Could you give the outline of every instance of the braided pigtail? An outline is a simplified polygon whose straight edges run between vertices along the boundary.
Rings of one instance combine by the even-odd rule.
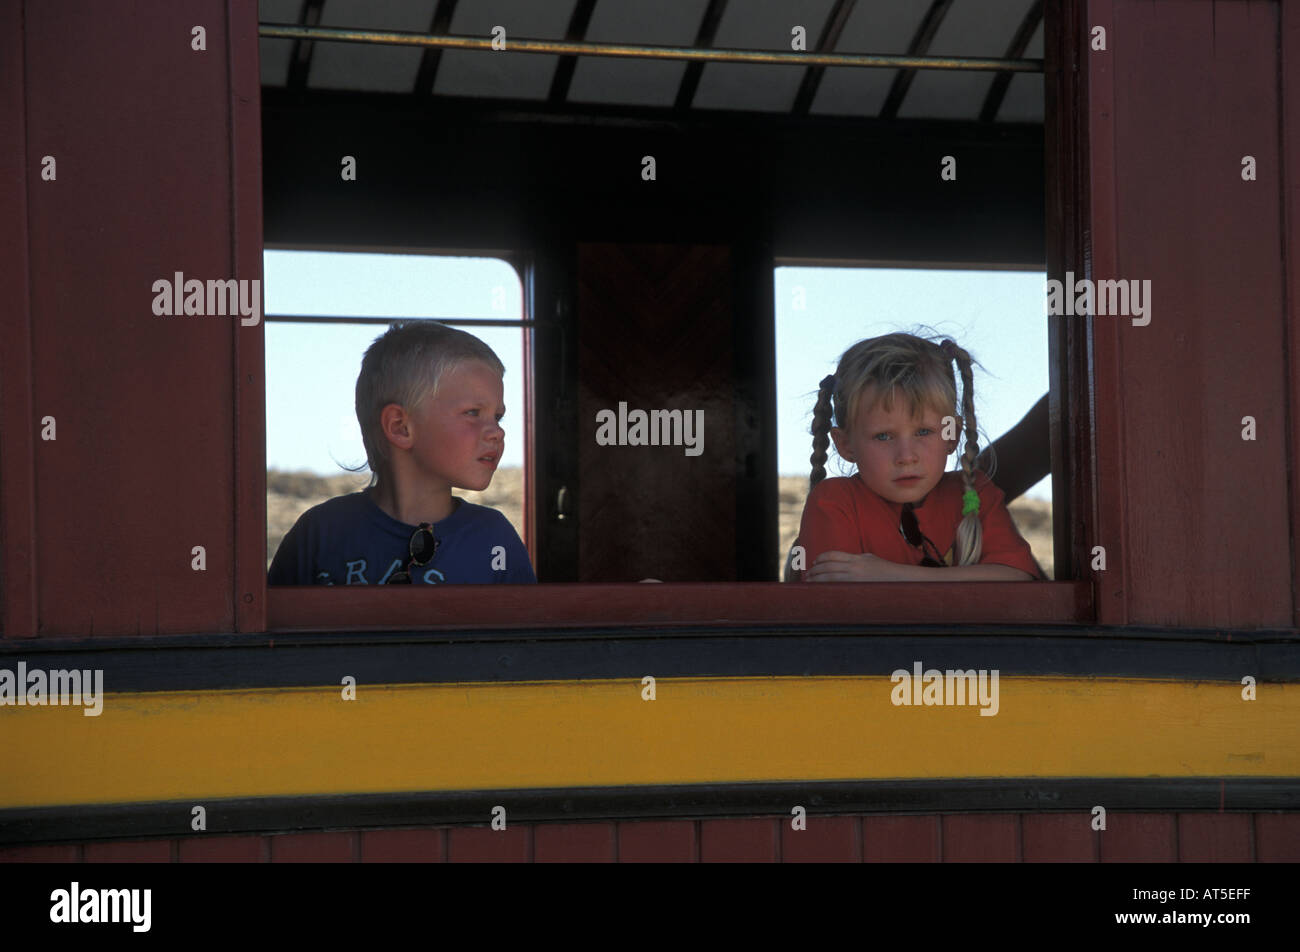
[[[962,380],[962,412],[965,434],[965,445],[959,457],[964,487],[962,517],[956,532],[954,560],[957,565],[970,565],[979,563],[982,552],[982,525],[979,512],[979,499],[975,487],[975,466],[978,455],[978,439],[973,397],[972,361],[969,353],[950,340],[943,340],[941,347],[945,359],[955,360]]]
[[[813,452],[810,458],[812,469],[810,477],[810,490],[826,476],[825,464],[828,458],[829,436],[832,419],[832,396],[836,379],[834,375],[829,375],[820,382],[817,400],[814,408],[811,429],[813,440]]]

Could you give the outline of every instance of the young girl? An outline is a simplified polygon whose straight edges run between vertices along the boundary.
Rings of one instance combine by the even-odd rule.
[[[822,380],[813,418],[813,468],[799,536],[805,559],[804,581],[1003,581],[1035,579],[1044,577],[1003,503],[1004,494],[974,465],[978,455],[970,355],[949,339],[938,344],[901,332],[861,341],[844,353],[834,374]],[[857,465],[858,472],[850,478],[824,478],[829,433],[841,458]],[[957,435],[964,425],[966,440],[959,471],[944,473],[947,458],[958,446]],[[961,415],[957,415],[957,393],[951,364],[955,359],[963,384]]]

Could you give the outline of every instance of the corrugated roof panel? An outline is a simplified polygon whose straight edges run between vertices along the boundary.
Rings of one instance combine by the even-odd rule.
[[[451,25],[451,34],[491,37],[494,25],[504,26],[508,50],[500,52],[445,50],[442,54],[433,90],[438,95],[542,100],[547,97],[558,56],[508,52],[510,35],[531,39],[564,39],[576,0],[479,0],[473,3],[458,3]]]
[[[1043,21],[1040,20],[1035,30],[1025,51],[1024,56],[1028,58],[1038,58],[1040,59],[1044,57],[1044,41],[1045,29]]]
[[[1009,45],[1035,0],[955,0],[940,26],[929,48],[929,55],[999,57],[1004,55]]]
[[[294,41],[281,39],[259,39],[260,80],[262,85],[273,86],[284,86],[287,80]],[[259,0],[259,22],[281,24],[296,24],[301,11],[301,0]]]
[[[287,82],[290,58],[292,54],[293,43],[289,40],[277,39],[259,39],[260,83],[265,86],[284,86]]]
[[[834,52],[902,55],[906,53],[925,15],[927,5],[918,3],[887,4],[860,3],[855,6]],[[810,110],[811,114],[877,116],[898,71],[889,69],[833,67],[826,70]]]
[[[1032,74],[1020,73],[1013,77],[996,119],[1002,122],[1043,122],[1045,118],[1044,100],[1045,96],[1044,77],[1042,73]],[[1044,26],[1040,23],[1023,55],[1028,58],[1043,58]]]
[[[296,24],[300,15],[302,6],[301,0],[259,0],[258,9],[260,22],[283,24]]]
[[[792,28],[802,25],[806,31],[808,51],[814,50],[834,0],[731,0],[721,21],[714,45],[719,48],[791,51]],[[790,112],[806,69],[792,66],[758,65],[710,62],[704,68],[693,105],[698,108],[761,111]]]
[[[308,87],[409,93],[413,91],[422,53],[422,49],[368,44],[324,42],[314,44]],[[326,0],[322,10],[320,25],[328,27],[349,27],[426,33],[431,23],[436,0]]]
[[[1034,0],[956,0],[941,24],[927,55],[942,56],[1002,57]],[[898,112],[899,118],[920,118],[976,120],[993,81],[994,73],[981,71],[919,70]]]
[[[937,70],[918,70],[898,112],[900,118],[916,118],[973,121],[977,119],[993,80],[993,74],[988,72]]]
[[[571,101],[653,106],[673,106],[686,67],[685,61],[621,60],[605,57],[579,57],[568,94]],[[594,10],[585,39],[591,42],[624,43],[664,46],[693,46],[709,0],[682,0],[669,4],[656,0],[599,0]]]
[[[1012,79],[996,118],[1000,122],[1017,122],[1042,123],[1045,119],[1045,97],[1044,76],[1040,74],[1017,74]]]

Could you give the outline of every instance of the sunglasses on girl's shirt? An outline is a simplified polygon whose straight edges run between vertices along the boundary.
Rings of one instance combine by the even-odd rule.
[[[934,545],[921,531],[911,503],[905,503],[902,508],[899,527],[900,534],[904,537],[908,544],[921,550],[923,554],[923,558],[919,565],[929,567],[946,567],[946,564]]]

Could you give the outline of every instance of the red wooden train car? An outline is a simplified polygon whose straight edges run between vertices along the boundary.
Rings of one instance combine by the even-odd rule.
[[[1150,0],[905,4],[698,2],[678,5],[411,0],[374,12],[341,0],[120,4],[27,0],[0,5],[4,331],[0,355],[3,618],[0,663],[14,690],[0,699],[0,858],[11,860],[678,860],[1300,860],[1300,567],[1300,7],[1289,3]],[[1150,317],[1050,316],[1050,438],[1056,538],[1055,580],[1032,583],[780,584],[778,565],[773,267],[792,260],[1044,268],[1051,279],[1150,281]],[[156,281],[261,281],[266,247],[499,253],[520,267],[526,304],[525,537],[542,585],[496,588],[267,587],[265,320],[158,312]],[[595,412],[632,396],[645,405],[702,407],[715,428],[701,457],[607,452],[593,437]],[[892,704],[895,670],[1000,673],[998,711]],[[944,155],[960,163],[956,181],[939,175]]]

